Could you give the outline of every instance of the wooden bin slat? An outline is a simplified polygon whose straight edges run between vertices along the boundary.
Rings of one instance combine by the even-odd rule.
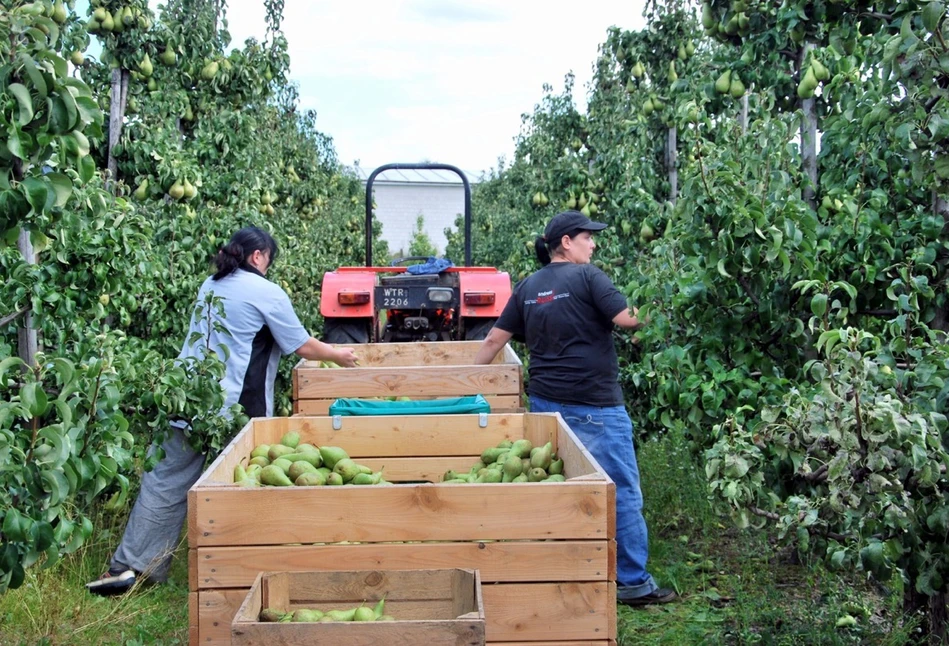
[[[482,586],[485,610],[485,638],[487,643],[554,641],[564,642],[583,641],[595,643],[601,634],[603,642],[616,639],[616,586],[612,581],[579,583],[496,584]],[[231,621],[247,595],[248,588],[199,591],[199,640],[202,645],[229,646]]]
[[[474,358],[481,345],[480,341],[350,344],[359,358],[359,366],[348,369],[331,369],[320,367],[320,362],[302,360],[293,368],[292,381],[294,412],[298,414],[326,415],[330,404],[338,398],[371,398],[395,396],[422,399],[482,395],[488,400],[493,412],[516,412],[521,410],[523,393],[523,364],[508,343],[489,365],[474,365]]]
[[[538,582],[615,580],[615,541],[476,542],[334,545],[208,547],[191,550],[196,587],[207,588],[245,587],[251,585],[259,572],[281,569],[287,571],[326,570],[375,567],[396,570],[459,567],[479,570],[483,583],[504,582]]]
[[[454,341],[450,342],[417,342],[350,344],[357,352],[361,367],[389,367],[443,365],[473,365],[474,358],[481,346],[482,341]],[[494,360],[494,364],[506,363],[521,364],[520,360],[509,345],[506,345]],[[301,360],[296,367],[318,369],[319,362]]]
[[[483,394],[507,394],[518,392],[521,386],[521,367],[512,365],[452,366],[438,366],[432,365],[423,367],[377,368],[323,369],[298,372],[296,399],[340,397],[380,397],[391,396],[397,393],[416,393],[432,396],[450,397]]]
[[[339,398],[334,397],[330,398],[296,399],[293,403],[293,411],[295,415],[329,415],[329,407]],[[510,395],[483,395],[493,413],[509,413],[524,412],[521,394],[512,394]],[[397,397],[407,396],[414,400],[439,399],[435,397],[424,396],[416,392],[400,391],[392,394]]]
[[[189,543],[193,546],[355,541],[372,542],[407,540],[476,540],[495,537],[496,531],[486,519],[499,522],[496,496],[503,494],[504,514],[509,520],[502,537],[509,539],[608,539],[611,481],[603,480],[599,482],[529,483],[447,485],[439,484],[339,487],[286,487],[276,497],[272,488],[221,487],[189,492],[189,504],[197,510],[189,530]]]

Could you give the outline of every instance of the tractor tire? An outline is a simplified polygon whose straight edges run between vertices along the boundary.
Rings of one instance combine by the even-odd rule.
[[[348,319],[328,318],[324,320],[322,339],[325,343],[336,344],[364,344],[369,342],[370,332],[369,323],[360,319]]]
[[[483,319],[471,319],[466,321],[465,340],[471,341],[474,340],[483,340],[488,334],[494,325],[497,319],[491,318],[485,318]]]

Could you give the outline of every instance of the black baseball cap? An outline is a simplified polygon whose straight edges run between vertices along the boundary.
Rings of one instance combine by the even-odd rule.
[[[574,210],[570,210],[559,213],[550,220],[545,230],[545,239],[548,243],[559,242],[563,235],[567,235],[576,230],[595,231],[600,231],[607,228],[607,224],[593,221],[578,211]]]

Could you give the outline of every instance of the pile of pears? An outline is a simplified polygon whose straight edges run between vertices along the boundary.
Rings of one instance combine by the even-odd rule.
[[[465,473],[449,470],[444,473],[442,482],[450,484],[477,483],[563,482],[566,478],[563,474],[563,460],[557,457],[550,441],[542,446],[534,447],[529,439],[520,439],[512,441],[507,439],[483,451],[479,460]]]
[[[285,433],[278,444],[259,444],[251,453],[248,467],[238,463],[234,469],[234,482],[243,487],[274,486],[328,486],[392,484],[384,480],[382,471],[374,472],[369,468],[355,462],[341,447],[329,446],[317,447],[311,444],[301,443],[299,433],[295,431]]]
[[[325,611],[314,609],[301,608],[287,612],[272,608],[263,609],[258,617],[261,622],[323,623],[340,622],[395,621],[394,617],[384,614],[384,606],[385,596],[372,608],[362,605],[358,607],[345,610],[336,609]]]

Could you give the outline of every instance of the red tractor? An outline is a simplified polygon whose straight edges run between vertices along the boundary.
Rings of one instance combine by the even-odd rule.
[[[509,274],[492,267],[471,267],[471,195],[469,182],[462,171],[451,165],[428,163],[413,164],[387,164],[374,170],[366,182],[366,267],[341,267],[324,275],[322,284],[321,313],[324,318],[323,337],[324,342],[342,344],[380,342],[479,340],[486,336],[510,297],[512,289]],[[454,266],[438,271],[440,265],[451,264],[444,261],[431,263],[429,257],[407,257],[395,259],[386,268],[372,265],[372,236],[373,182],[380,173],[390,169],[421,170],[448,170],[461,177],[464,189],[464,266]],[[410,261],[417,265],[400,266]]]

